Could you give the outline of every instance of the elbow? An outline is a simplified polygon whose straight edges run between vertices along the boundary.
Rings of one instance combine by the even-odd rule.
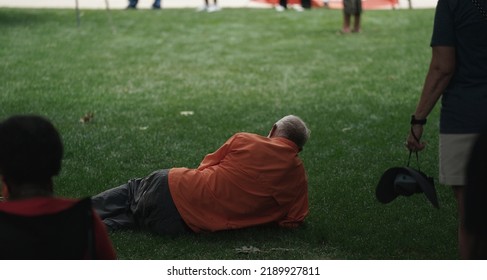
[[[435,75],[441,79],[450,79],[454,75],[456,67],[456,63],[455,48],[449,47],[433,47],[433,53],[431,62],[430,69]]]
[[[447,79],[449,80],[453,75],[455,71],[455,68],[453,64],[451,65],[435,65],[432,70],[435,72],[440,79]]]

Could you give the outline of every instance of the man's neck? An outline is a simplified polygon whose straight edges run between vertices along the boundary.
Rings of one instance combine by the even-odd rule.
[[[9,196],[9,200],[15,200],[32,198],[39,197],[52,197],[53,195],[52,187],[52,183],[48,182],[50,183],[40,184],[29,183],[16,186],[14,186],[11,190],[15,189],[15,191],[10,191]]]

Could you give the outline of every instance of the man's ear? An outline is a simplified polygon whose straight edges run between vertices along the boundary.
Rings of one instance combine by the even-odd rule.
[[[275,124],[274,124],[271,130],[268,135],[268,138],[270,138],[274,136],[277,129],[277,125]]]

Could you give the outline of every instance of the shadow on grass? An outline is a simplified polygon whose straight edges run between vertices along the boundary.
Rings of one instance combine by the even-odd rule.
[[[47,9],[22,9],[0,8],[0,28],[4,28],[35,25],[48,23],[54,21],[59,22],[59,16],[62,15],[66,16],[66,22],[72,20],[73,25],[76,25],[76,13],[73,8],[72,16],[68,18],[66,13],[62,13],[61,11],[55,11]]]

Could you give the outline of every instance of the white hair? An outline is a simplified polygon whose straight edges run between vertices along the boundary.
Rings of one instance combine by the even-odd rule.
[[[276,133],[278,136],[286,138],[294,142],[299,148],[301,150],[309,138],[310,134],[310,131],[307,126],[305,122],[300,118],[296,116],[292,115],[287,115],[279,120],[275,123],[276,127]]]

